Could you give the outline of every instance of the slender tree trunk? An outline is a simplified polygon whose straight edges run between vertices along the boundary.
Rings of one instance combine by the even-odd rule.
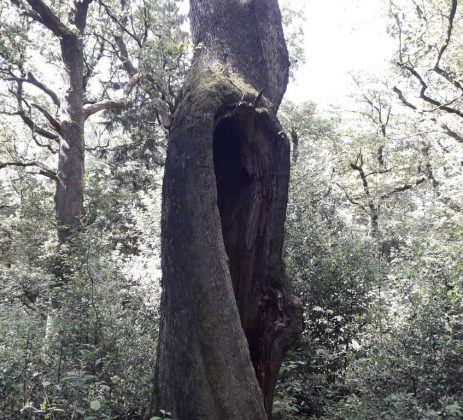
[[[195,58],[185,89],[185,94],[175,114],[170,135],[163,188],[162,253],[163,279],[162,310],[156,376],[155,404],[150,407],[149,414],[161,408],[170,411],[175,419],[245,419],[254,420],[271,418],[273,396],[281,361],[302,326],[299,302],[289,293],[281,258],[289,176],[289,143],[275,116],[286,88],[289,65],[277,0],[232,1],[228,0],[191,0],[191,19],[194,42],[203,46]]]

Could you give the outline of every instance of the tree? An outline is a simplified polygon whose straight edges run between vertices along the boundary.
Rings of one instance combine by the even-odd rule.
[[[52,8],[41,0],[11,1],[17,7],[10,13],[4,6],[0,9],[13,23],[2,23],[2,28],[10,37],[0,43],[0,73],[16,103],[15,112],[2,110],[2,114],[20,117],[30,130],[36,144],[58,154],[57,171],[47,170],[41,162],[7,162],[0,164],[0,168],[7,166],[38,166],[41,174],[56,180],[56,193],[55,197],[59,239],[62,244],[72,231],[80,225],[83,212],[83,202],[85,150],[84,128],[86,120],[95,113],[106,110],[119,110],[127,108],[129,96],[138,85],[149,95],[157,118],[156,123],[168,125],[169,113],[173,113],[179,74],[182,70],[182,57],[184,53],[184,35],[176,26],[180,20],[173,17],[177,9],[172,1],[161,2],[158,10],[153,10],[145,2],[129,5],[123,0],[108,4],[103,1],[77,0],[68,5],[56,5]],[[39,63],[45,66],[56,65],[63,74],[62,96],[58,90],[60,86],[49,86],[33,73],[33,56],[30,50],[39,46],[35,44],[37,36],[48,38],[51,34],[50,45],[44,52],[48,57],[48,63]],[[158,35],[159,43],[153,42],[152,38],[158,27],[165,32],[166,24],[170,30],[168,34]],[[110,70],[108,75],[98,67],[105,59]],[[152,56],[148,64],[146,54],[153,53],[153,48],[158,48],[160,57]],[[167,52],[169,42],[179,42],[180,46],[170,46],[171,52]],[[94,88],[95,81],[103,85],[102,91]],[[108,28],[112,30],[113,39],[109,39]],[[153,22],[151,15],[156,15],[157,23]],[[59,151],[55,150],[54,143],[58,145]],[[38,27],[33,23],[39,23],[42,28]],[[89,9],[93,2],[93,8],[93,12]],[[140,66],[135,68],[134,61]],[[105,76],[111,80],[104,81]],[[46,69],[42,74],[46,77]]]
[[[24,64],[21,59],[14,66],[7,62],[5,71],[10,72],[10,78],[16,85],[15,95],[17,99],[18,114],[34,133],[37,126],[22,108],[27,104],[23,94],[23,84],[29,83],[41,90],[51,101],[58,110],[59,118],[54,117],[37,103],[35,107],[46,117],[54,132],[43,130],[37,134],[57,142],[59,149],[57,171],[53,177],[56,181],[55,204],[58,226],[58,236],[60,244],[64,243],[69,236],[80,224],[83,213],[84,166],[85,158],[84,123],[86,116],[84,110],[84,50],[83,37],[87,22],[88,9],[92,0],[86,0],[75,2],[69,21],[65,22],[41,0],[27,0],[28,7],[20,2],[14,2],[32,21],[39,22],[58,39],[63,66],[64,94],[61,98],[52,90],[43,83],[38,81],[30,71],[25,75]],[[51,291],[46,330],[45,345],[47,349],[55,330],[55,312],[61,306],[55,291]],[[65,280],[65,257],[56,262],[57,284],[53,285],[53,290]],[[13,67],[17,67],[19,74],[15,73]]]
[[[54,117],[39,105],[34,105],[45,117],[56,134],[43,130],[39,134],[57,141],[59,146],[58,163],[58,169],[56,175],[56,192],[55,196],[56,210],[59,225],[58,234],[60,242],[64,242],[71,232],[79,225],[83,210],[83,186],[85,150],[84,135],[84,121],[88,116],[84,110],[84,90],[86,82],[84,78],[84,50],[83,37],[87,22],[88,9],[92,0],[76,1],[68,22],[65,22],[43,2],[39,0],[26,1],[30,8],[20,2],[12,2],[24,10],[24,14],[33,21],[40,23],[58,39],[60,48],[60,57],[63,63],[64,89],[64,94],[61,99],[54,91],[37,80],[32,73],[18,75],[9,66],[10,80],[16,82],[16,95],[18,103],[18,113],[25,123],[34,131],[36,126],[23,109],[25,101],[22,90],[25,83],[29,83],[38,88],[49,97],[58,110],[59,118]],[[23,70],[24,63],[17,62],[18,70]]]
[[[289,292],[281,258],[289,175],[289,143],[275,116],[286,88],[289,63],[277,0],[238,2],[211,0],[204,1],[192,0],[190,12],[193,40],[198,49],[171,127],[163,187],[162,252],[163,286],[155,397],[149,411],[154,412],[156,407],[171,411],[175,419],[226,418],[261,419],[271,418],[274,389],[283,357],[299,332],[301,315],[297,299]]]
[[[340,137],[339,117],[322,115],[312,103],[293,104],[286,102],[280,109],[280,120],[293,139],[297,138],[298,150],[297,163],[292,165],[288,212],[285,234],[285,264],[293,282],[293,286],[304,307],[304,328],[300,342],[290,353],[284,363],[277,387],[274,408],[275,416],[280,419],[324,418],[336,401],[344,395],[343,377],[347,368],[352,349],[356,344],[364,323],[363,319],[371,302],[371,291],[376,279],[376,258],[370,239],[363,234],[363,230],[345,220],[346,208],[345,197],[335,185],[343,158],[350,150],[334,152],[332,144],[338,142]]]
[[[140,116],[140,108],[151,108],[151,120],[137,144],[141,150],[156,149],[156,137],[165,137],[152,132],[162,124],[167,126],[175,105],[178,80],[182,72],[182,58],[185,54],[185,37],[178,27],[180,20],[176,15],[177,9],[174,2],[167,0],[155,8],[139,2],[128,5],[125,1],[107,3],[102,1],[84,0],[50,6],[40,0],[12,1],[15,7],[9,9],[4,0],[0,5],[0,13],[7,17],[0,25],[8,36],[0,41],[0,78],[9,91],[0,113],[15,118],[19,117],[31,133],[35,148],[42,151],[41,157],[31,160],[15,150],[13,158],[0,163],[0,167],[38,168],[37,173],[55,181],[55,207],[60,254],[54,263],[55,280],[50,288],[50,308],[48,312],[46,348],[53,334],[54,316],[60,306],[59,289],[62,284],[69,281],[67,262],[75,251],[69,238],[82,226],[84,212],[84,181],[86,150],[104,150],[99,144],[91,149],[92,138],[85,140],[85,130],[89,117],[101,111],[128,109],[130,95],[138,88],[136,104]],[[38,65],[34,63],[38,36],[50,41],[41,49],[46,58],[40,57]],[[48,72],[59,78],[62,72],[63,84],[52,84]],[[49,165],[52,154],[57,154],[57,170],[50,169]],[[124,126],[129,129],[133,126],[129,118],[122,118]],[[164,33],[153,40],[158,27]],[[59,73],[49,69],[54,65],[59,69]],[[95,89],[95,84],[103,85],[101,89]],[[49,152],[49,156],[43,157],[43,151]],[[114,31],[108,36],[108,28]]]
[[[390,28],[391,33],[398,41],[398,50],[394,59],[394,64],[401,77],[393,90],[402,104],[420,114],[423,122],[427,120],[440,127],[445,134],[459,143],[463,143],[463,138],[459,126],[463,117],[462,104],[463,85],[459,77],[461,73],[461,36],[462,32],[461,17],[461,12],[458,6],[458,0],[435,0],[424,2],[414,1],[410,2],[390,1],[390,16],[393,21]]]

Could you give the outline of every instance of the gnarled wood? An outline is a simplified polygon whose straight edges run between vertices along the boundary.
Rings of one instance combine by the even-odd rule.
[[[286,87],[288,68],[287,54],[276,0],[201,0],[191,0],[191,17],[194,40],[204,44],[196,57],[185,87],[185,94],[175,114],[171,130],[164,178],[162,236],[163,290],[161,306],[161,321],[156,376],[157,407],[171,411],[175,419],[270,419],[274,389],[283,357],[300,330],[301,314],[297,301],[289,292],[281,258],[289,176],[289,145],[275,115]]]

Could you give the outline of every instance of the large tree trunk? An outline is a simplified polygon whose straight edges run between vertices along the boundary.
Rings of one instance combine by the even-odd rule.
[[[204,44],[195,58],[185,89],[185,94],[175,114],[170,135],[164,179],[162,237],[163,290],[161,306],[161,320],[156,377],[157,408],[171,411],[174,419],[271,419],[273,394],[282,359],[300,329],[301,319],[300,306],[288,290],[281,257],[289,175],[289,145],[275,115],[286,88],[289,66],[277,0],[192,0],[190,12],[194,42]]]
[[[56,215],[58,220],[58,234],[59,244],[63,245],[71,234],[77,230],[80,224],[83,211],[83,192],[85,151],[84,128],[83,95],[83,46],[81,38],[71,33],[60,40],[62,57],[64,66],[65,94],[61,101],[60,114],[59,139],[60,143],[55,200]],[[56,261],[55,276],[55,283],[51,284],[44,342],[44,352],[47,356],[57,338],[56,319],[58,317],[61,304],[60,294],[62,285],[66,282],[69,274],[66,268],[70,249],[60,250],[59,256]]]
[[[58,236],[60,247],[60,252],[56,262],[55,273],[55,284],[51,285],[49,293],[49,304],[44,343],[44,352],[45,356],[49,355],[51,347],[57,336],[56,321],[61,304],[60,299],[60,288],[69,278],[69,272],[66,267],[70,249],[62,246],[67,242],[70,235],[78,229],[83,212],[83,192],[85,151],[84,128],[85,119],[83,106],[84,94],[84,52],[83,39],[87,18],[88,9],[92,0],[81,0],[74,2],[74,8],[68,24],[63,23],[47,4],[41,0],[26,0],[35,13],[34,17],[59,39],[63,66],[63,75],[65,90],[63,97],[59,102],[59,121],[55,121],[54,125],[59,134],[59,150],[55,206],[58,224]]]
[[[84,134],[83,87],[83,46],[81,37],[69,35],[60,40],[64,69],[64,77],[66,85],[66,91],[60,107],[60,148],[58,164],[58,178],[55,197],[57,216],[60,225],[58,231],[60,243],[64,242],[71,232],[79,226],[83,211],[83,187],[85,152]]]

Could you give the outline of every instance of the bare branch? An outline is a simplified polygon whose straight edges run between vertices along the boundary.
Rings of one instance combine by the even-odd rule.
[[[462,98],[463,95],[461,95],[447,102],[441,106],[437,106],[436,108],[425,110],[420,111],[423,112],[428,112],[428,113],[437,111],[437,110],[441,109],[445,106],[447,106],[451,105],[457,101]]]
[[[59,137],[55,134],[48,131],[38,126],[27,113],[23,110],[23,103],[28,107],[30,112],[31,107],[23,97],[23,82],[20,78],[16,81],[17,83],[17,87],[16,91],[10,88],[10,92],[16,97],[17,101],[18,111],[14,113],[10,113],[9,115],[16,115],[20,116],[24,123],[31,129],[33,133],[38,134],[48,139],[58,141]],[[36,106],[40,111],[40,107]]]
[[[53,34],[60,38],[67,36],[74,36],[73,32],[64,24],[61,21],[45,3],[41,0],[26,0],[30,6],[37,15],[32,15],[33,18],[42,24],[53,32]]]
[[[60,101],[56,93],[35,78],[31,72],[27,73],[27,78],[19,78],[14,76],[12,77],[6,78],[3,80],[10,81],[11,81],[27,83],[31,84],[41,90],[50,97],[55,105],[59,107],[60,105]]]
[[[53,117],[42,107],[36,104],[32,104],[32,106],[39,110],[45,117],[53,128],[53,129],[59,133],[60,131],[60,122]]]
[[[441,76],[451,84],[458,89],[463,92],[463,86],[459,81],[454,79],[450,74],[441,68],[437,66],[435,66],[432,70]]]
[[[133,39],[134,39],[137,44],[141,49],[143,46],[142,42],[139,40],[136,34],[129,31],[124,23],[119,20],[111,11],[111,8],[102,1],[97,2],[103,7],[110,18],[121,30],[127,34]]]
[[[380,196],[382,197],[379,198],[383,199],[387,198],[397,193],[404,192],[411,189],[416,186],[417,186],[426,181],[427,177],[424,177],[419,179],[412,184],[405,184],[402,186],[394,189]]]
[[[351,197],[344,187],[338,183],[335,183],[336,186],[342,190],[348,201],[352,204],[356,205],[360,207],[364,210],[366,211],[365,207],[355,199]]]
[[[6,162],[0,163],[0,169],[13,166],[16,167],[35,167],[39,168],[39,172],[36,174],[42,175],[56,181],[58,180],[56,172],[55,172],[48,168],[44,165],[38,162],[19,162],[13,161],[15,162]]]
[[[57,94],[56,93],[34,77],[32,73],[29,72],[27,75],[27,79],[25,79],[26,82],[31,84],[35,86],[40,89],[50,97],[55,105],[59,107],[60,105],[60,101]]]
[[[42,143],[38,140],[36,135],[32,132],[32,137],[36,145],[42,148],[46,148],[47,149],[53,154],[59,153],[57,152],[60,150],[56,150],[49,144],[44,144]]]
[[[127,47],[124,41],[122,36],[114,36],[114,39],[117,46],[119,50],[120,56],[121,61],[124,68],[130,77],[134,77],[137,72],[136,68],[133,65],[129,57]]]
[[[446,134],[454,139],[460,143],[463,143],[463,137],[455,131],[449,128],[447,124],[442,124],[441,126],[445,133]]]
[[[458,0],[452,0],[450,14],[448,18],[449,24],[448,22],[447,33],[446,38],[438,53],[437,59],[433,71],[441,76],[456,88],[463,92],[463,85],[457,80],[447,71],[444,70],[440,65],[443,56],[450,43],[451,38],[453,29],[453,25],[457,9]]]
[[[20,116],[24,123],[30,128],[32,132],[38,134],[43,137],[47,138],[51,140],[58,140],[59,136],[38,126],[26,113],[24,110],[20,110],[15,114]]]
[[[446,123],[440,125],[443,130],[444,130],[445,134],[452,138],[461,143],[463,143],[463,137],[455,131],[451,129]],[[402,91],[396,87],[394,87],[392,91],[396,92],[399,98],[404,105],[416,111],[417,107],[407,101],[403,95]],[[437,119],[433,118],[431,120],[436,123],[437,123]],[[434,110],[439,109],[441,108],[437,108]],[[424,111],[419,111],[422,112]]]
[[[84,107],[84,118],[86,119],[90,116],[100,111],[110,109],[124,109],[127,105],[127,101],[128,97],[135,86],[136,86],[140,79],[140,75],[137,74],[128,82],[124,89],[123,97],[115,100],[103,100],[93,104],[89,104]]]
[[[391,172],[392,169],[383,169],[385,170],[374,171],[370,172],[366,174],[365,173],[365,178],[370,177],[368,176],[375,175],[384,174],[390,172]]]
[[[443,44],[439,51],[437,59],[435,66],[435,69],[439,68],[440,62],[444,53],[448,47],[451,37],[453,28],[453,24],[457,9],[458,0],[452,0],[451,8],[449,18],[449,22],[447,30],[447,34],[446,39]]]
[[[94,0],[78,0],[76,3],[76,11],[74,21],[74,23],[77,28],[80,32],[81,33],[83,33],[86,25],[88,9],[90,4]]]
[[[118,109],[122,109],[126,107],[126,98],[114,100],[107,99],[109,100],[103,100],[93,104],[86,105],[84,108],[84,118],[86,119],[90,116],[100,111],[104,110],[113,109],[113,110]]]
[[[350,165],[352,169],[359,172],[359,175],[362,181],[363,186],[364,190],[366,196],[370,199],[371,195],[369,189],[368,181],[365,173],[362,167],[356,164],[352,163]]]
[[[395,86],[394,86],[393,90],[397,95],[400,101],[406,106],[414,110],[417,110],[417,107],[409,102],[410,101],[407,101],[403,94],[403,93],[400,89]]]
[[[428,86],[424,80],[421,76],[412,66],[406,65],[402,63],[398,63],[399,66],[405,69],[413,75],[419,82],[421,84],[420,97],[422,99],[426,102],[431,104],[448,113],[454,114],[459,116],[463,118],[463,112],[457,109],[452,108],[433,98],[432,98],[425,93],[428,88]]]

